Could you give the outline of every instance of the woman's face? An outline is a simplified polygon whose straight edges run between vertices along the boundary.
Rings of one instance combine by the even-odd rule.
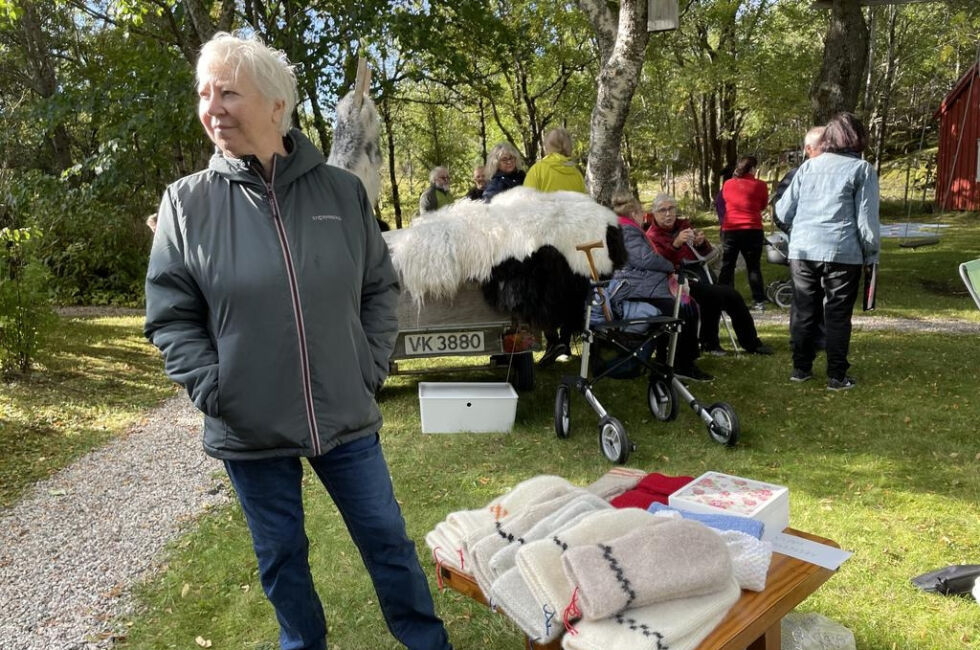
[[[504,151],[498,159],[498,170],[506,174],[513,172],[516,168],[516,158],[511,153]]]
[[[677,209],[675,204],[667,202],[660,205],[653,211],[655,221],[657,225],[665,229],[671,229],[676,222],[677,216]]]
[[[207,135],[224,154],[238,158],[247,155],[255,155],[263,160],[282,147],[282,137],[279,130],[279,125],[284,106],[283,100],[272,101],[265,97],[248,74],[243,72],[236,77],[228,66],[216,63],[206,67],[207,72],[201,76],[198,87],[199,103],[198,114]]]

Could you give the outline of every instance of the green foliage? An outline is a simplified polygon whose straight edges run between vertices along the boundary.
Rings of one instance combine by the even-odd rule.
[[[47,289],[50,273],[35,255],[40,234],[39,230],[28,228],[20,229],[2,228],[0,232],[0,372],[28,374],[45,338],[54,325],[55,317],[50,305]]]

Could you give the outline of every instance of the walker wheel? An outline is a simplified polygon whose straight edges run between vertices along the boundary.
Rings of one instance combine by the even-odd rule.
[[[672,384],[663,379],[658,377],[651,380],[648,386],[647,396],[648,398],[648,405],[652,415],[659,421],[666,422],[674,420],[677,415],[677,397],[676,392]]]
[[[633,447],[621,422],[613,416],[607,416],[599,424],[599,436],[600,450],[609,461],[619,464],[625,464]]]
[[[713,421],[708,426],[708,433],[712,440],[733,448],[738,442],[740,431],[740,422],[734,409],[730,404],[723,402],[717,402],[706,408]]]
[[[780,285],[775,291],[772,300],[781,308],[788,308],[792,305],[793,289],[792,282],[787,282]]]
[[[554,412],[554,421],[555,431],[558,438],[563,439],[568,438],[570,434],[570,398],[568,386],[563,384],[558,387],[556,394]]]

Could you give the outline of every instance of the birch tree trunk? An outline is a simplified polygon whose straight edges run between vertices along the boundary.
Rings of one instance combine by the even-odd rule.
[[[578,5],[587,16],[596,34],[602,63],[598,79],[597,96],[590,123],[590,143],[586,175],[586,183],[594,199],[602,205],[610,205],[612,194],[617,188],[628,186],[622,162],[621,147],[624,126],[639,79],[649,35],[646,30],[647,14],[647,0],[622,0],[618,14],[603,0],[577,0]]]

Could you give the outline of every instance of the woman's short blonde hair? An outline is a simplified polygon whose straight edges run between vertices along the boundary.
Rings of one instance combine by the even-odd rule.
[[[567,157],[570,157],[572,153],[572,142],[571,137],[567,130],[561,127],[557,127],[548,132],[544,138],[544,148],[545,154],[558,153]]]
[[[247,38],[241,38],[226,32],[218,32],[202,47],[196,68],[197,83],[199,84],[215,66],[225,67],[232,72],[233,78],[237,79],[243,73],[249,76],[264,96],[271,101],[284,101],[284,108],[279,126],[281,135],[285,135],[291,126],[292,114],[298,99],[296,78],[293,66],[289,62],[284,52],[271,48],[254,35]]]
[[[515,169],[520,170],[526,166],[522,157],[515,147],[508,142],[500,142],[493,147],[489,153],[487,158],[486,171],[485,171],[487,180],[490,180],[498,170],[500,158],[506,154],[511,155],[515,160]]]

